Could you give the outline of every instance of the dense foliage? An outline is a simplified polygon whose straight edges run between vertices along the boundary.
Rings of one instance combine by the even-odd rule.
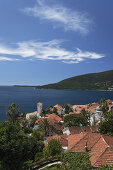
[[[103,112],[104,113],[106,113],[109,109],[107,102],[103,97],[99,102],[99,106]]]
[[[61,146],[59,141],[55,139],[53,139],[49,141],[48,146],[43,149],[43,154],[45,158],[47,158],[51,156],[55,156],[60,154],[61,152]]]
[[[51,126],[48,120],[46,119],[44,119],[41,124],[41,129],[42,129],[44,133],[44,137],[45,135],[46,137],[51,129]]]
[[[70,114],[72,115],[68,115],[64,117],[64,127],[78,126],[86,126],[88,124],[88,120],[87,117],[86,117],[82,114]]]
[[[35,132],[30,136],[29,135],[24,133],[19,124],[5,123],[0,123],[0,159],[3,169],[8,170],[18,170],[22,169],[24,162],[31,160],[34,160],[35,156],[37,152],[42,152],[43,148],[43,143],[41,135]]]
[[[99,132],[103,134],[112,135],[113,137],[113,110],[108,113],[106,113],[105,117],[105,121],[104,119],[101,123],[100,121],[99,128]]]
[[[63,164],[62,165],[62,169],[64,166],[65,170],[71,169],[69,170],[75,170],[75,168],[76,166],[76,169],[81,170],[89,170],[91,168],[91,164],[90,162],[88,153],[73,153],[67,152],[63,154],[62,153],[62,157],[61,159]]]
[[[99,89],[103,89],[107,90],[108,88],[112,87],[113,83],[113,70],[109,70],[111,71],[107,71],[99,73],[93,73],[77,76],[70,78],[64,80],[57,83],[45,85],[43,86],[37,86],[37,88],[52,89],[84,89],[82,90],[87,89],[91,90],[94,89],[92,90]]]
[[[7,107],[7,115],[9,119],[12,123],[15,123],[19,115],[19,111],[18,106],[14,103],[13,103]]]

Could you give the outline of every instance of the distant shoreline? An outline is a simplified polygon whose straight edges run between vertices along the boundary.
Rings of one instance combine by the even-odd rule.
[[[99,89],[67,89],[55,88],[57,89],[53,88],[55,89],[51,88],[41,88],[39,87],[38,89],[38,86],[26,85],[13,85],[13,87],[34,87],[35,89],[46,90],[76,90],[80,91],[78,90],[85,91],[113,91],[113,90],[109,90]]]
[[[35,87],[37,86],[29,85],[13,85],[13,87]]]

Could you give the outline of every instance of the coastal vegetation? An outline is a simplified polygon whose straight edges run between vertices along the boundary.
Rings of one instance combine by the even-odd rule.
[[[72,115],[68,115],[64,117],[64,124],[63,122],[64,127],[78,126],[87,126],[88,124],[88,118],[82,114],[70,114]]]
[[[42,136],[37,132],[31,134],[31,136],[30,136],[24,132],[24,131],[20,126],[18,123],[13,124],[12,122],[7,122],[5,123],[0,123],[0,157],[1,165],[4,170],[19,170],[23,168],[25,162],[28,161],[32,160],[33,161],[35,160],[35,156],[37,153],[41,153],[43,150],[44,145],[43,143]]]
[[[111,71],[107,71],[98,73],[91,73],[83,75],[72,77],[61,81],[57,83],[40,86],[38,86],[35,88],[42,89],[71,89],[84,90],[88,89],[89,90],[112,90],[113,88],[113,70],[109,70]]]
[[[48,168],[46,166],[45,170],[75,170],[75,166],[79,170],[91,170],[95,168],[91,166],[89,154],[86,150],[84,153],[73,153],[68,151],[64,152],[59,138],[52,139],[47,142],[47,138],[50,131],[52,131],[53,127],[48,120],[47,117],[40,123],[40,127],[38,130],[34,130],[34,126],[37,119],[36,117],[33,117],[30,122],[26,118],[26,114],[20,114],[18,106],[14,103],[13,103],[7,107],[7,111],[8,121],[0,123],[0,170],[15,170],[34,169],[39,167],[43,167],[49,163],[60,162],[60,164],[52,166]],[[79,114],[74,114],[72,109],[72,105],[68,104],[63,105],[65,106],[56,105],[66,110],[65,111],[65,116],[63,116],[63,127],[73,127],[88,126],[89,122],[89,112],[83,108]],[[104,134],[106,135],[113,136],[113,110],[109,111],[108,103],[105,99],[101,99],[98,103],[99,107],[103,111],[105,119],[99,123],[98,129],[98,133]],[[52,115],[53,111],[56,111],[56,115],[58,116],[57,110],[54,106],[50,106],[46,110],[42,110],[45,116],[47,114]],[[95,169],[100,170],[108,169],[113,170],[113,167],[106,166],[104,165]],[[91,104],[87,106],[90,107]]]
[[[105,116],[105,121],[104,119],[101,123],[100,121],[99,127],[99,131],[100,133],[108,135],[113,136],[113,110],[111,111],[106,113]]]

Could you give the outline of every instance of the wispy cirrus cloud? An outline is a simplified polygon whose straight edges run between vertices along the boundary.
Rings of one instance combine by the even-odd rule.
[[[96,60],[104,57],[104,55],[103,54],[99,54],[95,52],[83,51],[77,47],[75,51],[71,51],[66,49],[62,47],[62,41],[56,40],[45,42],[32,41],[34,40],[30,41],[19,42],[15,44],[15,47],[11,47],[6,45],[0,44],[0,54],[5,55],[13,55],[13,57],[12,61],[16,56],[15,60],[18,60],[17,57],[18,56],[20,60],[45,60],[43,61],[50,60],[59,61],[61,62],[70,64],[75,63],[79,63],[83,61],[94,59]],[[10,59],[9,59],[10,61],[12,60]]]
[[[74,11],[70,9],[60,5],[51,5],[51,6],[46,4],[45,1],[39,0],[37,0],[37,2],[34,7],[27,7],[21,10],[28,15],[30,15],[34,17],[39,18],[41,20],[48,21],[52,24],[54,28],[58,27],[62,27],[65,31],[69,31],[69,30],[82,33],[83,34],[87,34],[89,32],[90,28],[90,26],[93,22],[87,15],[85,12]]]
[[[13,58],[2,56],[0,56],[0,61],[18,61],[20,59]]]

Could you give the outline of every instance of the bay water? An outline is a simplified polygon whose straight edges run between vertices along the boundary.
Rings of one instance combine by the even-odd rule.
[[[105,91],[87,90],[62,90],[40,89],[36,89],[33,87],[23,87],[5,86],[0,86],[0,121],[4,121],[7,120],[6,109],[7,111],[7,106],[13,103],[13,102],[19,106],[19,109],[21,113],[26,113],[35,111],[37,106],[37,102],[41,102],[43,103],[43,107],[44,109],[50,105],[53,105],[58,104],[63,105],[67,103],[73,104],[86,104],[94,102],[98,102],[101,98],[109,99],[113,100],[113,91]]]

